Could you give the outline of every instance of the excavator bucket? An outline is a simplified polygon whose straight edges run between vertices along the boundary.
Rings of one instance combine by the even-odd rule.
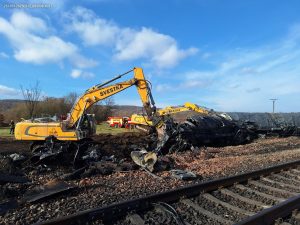
[[[145,150],[141,150],[143,151],[132,151],[131,153],[131,157],[134,162],[138,165],[150,171],[151,173],[154,169],[154,166],[157,160],[157,156],[156,153],[152,152],[148,152]]]
[[[176,125],[171,117],[164,117],[163,119],[163,123],[155,128],[157,137],[156,144],[156,148],[149,152],[145,150],[137,151],[132,151],[131,153],[131,157],[134,162],[138,165],[149,170],[151,172],[153,171],[155,163],[156,163],[158,157],[157,156],[164,148],[170,138],[171,137],[176,133],[177,129],[176,130]]]

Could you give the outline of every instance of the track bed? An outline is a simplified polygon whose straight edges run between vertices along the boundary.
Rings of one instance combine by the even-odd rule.
[[[150,194],[171,190],[193,184],[198,184],[208,180],[247,172],[299,159],[300,160],[300,138],[290,137],[292,138],[284,138],[262,139],[250,144],[239,146],[230,146],[223,148],[201,148],[200,151],[192,152],[176,153],[166,156],[174,160],[175,168],[189,170],[199,175],[199,178],[193,181],[184,181],[172,178],[167,170],[155,174],[163,179],[158,179],[151,176],[143,171],[138,170],[122,171],[115,172],[109,175],[95,175],[87,179],[89,183],[84,185],[80,185],[80,180],[67,181],[78,188],[62,195],[44,201],[31,204],[27,203],[16,209],[8,212],[4,215],[0,217],[0,221],[5,224],[30,224],[43,221],[62,216],[74,214],[79,211],[137,198],[141,196],[146,196]],[[0,196],[5,199],[10,198],[21,199],[25,191],[54,179],[58,179],[71,169],[60,165],[49,166],[51,170],[40,173],[30,172],[26,174],[33,182],[29,185],[15,184],[9,184],[1,185],[1,190],[9,190],[4,195]],[[115,147],[109,145],[110,137],[99,141],[116,151],[120,151],[126,147],[126,143],[137,143],[137,139],[142,142],[146,142],[144,136],[140,137],[128,135],[126,140],[122,139],[122,135],[113,137],[125,142],[122,148]],[[219,193],[214,191],[213,195],[218,197]],[[12,147],[10,152],[14,152]],[[9,154],[6,150],[4,154]],[[5,195],[10,192],[9,196]]]

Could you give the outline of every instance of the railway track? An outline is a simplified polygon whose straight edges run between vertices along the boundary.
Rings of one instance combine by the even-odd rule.
[[[300,214],[297,213],[297,209],[300,209],[300,161],[296,161],[256,171],[184,187],[169,191],[127,201],[98,208],[82,211],[72,215],[62,217],[39,223],[43,225],[62,224],[116,224],[120,225],[165,224],[194,225],[192,224],[236,224],[240,225],[257,224],[278,224],[287,225],[300,223]]]

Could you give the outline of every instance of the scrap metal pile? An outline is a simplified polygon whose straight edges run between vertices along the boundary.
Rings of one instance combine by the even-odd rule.
[[[243,125],[240,125],[232,120],[228,115],[224,114],[218,114],[214,115],[197,115],[189,117],[182,123],[176,123],[170,118],[167,124],[166,129],[167,134],[164,141],[164,145],[160,149],[163,154],[167,153],[178,152],[187,150],[192,149],[203,146],[215,146],[238,145],[247,143],[258,137],[257,134]]]
[[[300,113],[228,113],[239,125],[243,124],[245,126],[249,129],[254,131],[256,133],[262,135],[275,135],[283,137],[292,136],[300,136]]]

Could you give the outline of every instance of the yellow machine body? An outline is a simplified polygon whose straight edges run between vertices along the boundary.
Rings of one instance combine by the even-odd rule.
[[[130,122],[132,124],[137,124],[141,125],[152,126],[152,121],[148,119],[148,117],[144,115],[138,114],[132,114]]]
[[[34,140],[41,141],[45,140],[46,137],[51,136],[55,136],[57,139],[62,140],[74,141],[78,140],[77,133],[76,135],[76,130],[63,131],[62,128],[62,123],[58,122],[42,123],[37,123],[28,121],[24,121],[16,124],[15,131],[15,138],[18,140],[27,140],[31,141]]]
[[[118,93],[132,86],[136,86],[144,108],[149,117],[157,121],[156,124],[161,124],[160,119],[157,113],[154,101],[147,81],[144,76],[142,68],[135,68],[106,82],[89,88],[81,97],[77,99],[70,112],[67,119],[61,122],[41,122],[43,123],[28,120],[17,123],[15,129],[15,137],[17,140],[44,141],[49,136],[55,136],[58,140],[69,141],[75,141],[92,137],[96,132],[96,122],[93,116],[85,113],[87,109],[91,107],[94,104],[102,100]],[[133,71],[135,76],[129,80],[110,85],[107,85],[114,81]]]

